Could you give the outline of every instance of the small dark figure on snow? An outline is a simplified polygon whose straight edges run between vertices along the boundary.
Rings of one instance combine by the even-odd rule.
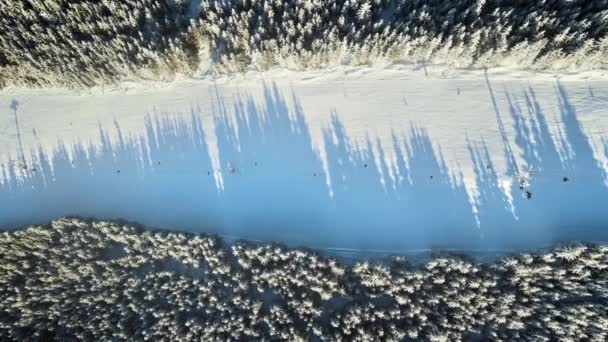
[[[236,170],[235,166],[231,163],[229,162],[227,165],[227,169],[228,173],[233,174],[235,174],[237,170]]]
[[[531,169],[527,171],[518,171],[517,178],[518,176],[519,189],[523,191],[527,189],[530,185],[530,181],[532,176],[532,171]]]
[[[567,177],[563,177],[563,181],[564,183],[569,181],[569,178]]]
[[[530,191],[526,191],[526,197],[529,201],[532,197],[532,193]]]
[[[519,188],[520,190],[524,190],[526,187],[526,180],[524,179],[520,179],[519,182]]]

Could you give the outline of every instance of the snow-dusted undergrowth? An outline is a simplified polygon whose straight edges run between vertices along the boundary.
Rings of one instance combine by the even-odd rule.
[[[604,0],[587,1],[579,0],[533,1],[487,0],[449,1],[427,0],[318,0],[296,1],[267,0],[180,0],[78,1],[51,0],[47,1],[2,0],[0,8],[0,87],[9,85],[32,86],[87,86],[110,83],[122,79],[163,79],[207,71],[210,64],[213,71],[232,73],[250,69],[264,70],[274,65],[298,69],[316,68],[336,64],[364,64],[380,61],[406,61],[412,63],[438,63],[461,67],[515,66],[521,68],[579,71],[605,68],[608,57],[608,2]]]
[[[21,341],[38,340],[129,340],[215,341],[248,340],[407,341],[411,340],[446,341],[485,338],[498,341],[529,341],[574,340],[605,341],[608,337],[608,247],[578,245],[558,248],[538,255],[524,254],[507,258],[492,265],[480,264],[453,256],[435,256],[422,265],[413,266],[398,258],[382,263],[363,261],[348,264],[301,249],[290,249],[272,244],[256,245],[243,242],[227,245],[216,237],[170,232],[154,232],[119,223],[61,219],[50,224],[0,234],[0,339]]]

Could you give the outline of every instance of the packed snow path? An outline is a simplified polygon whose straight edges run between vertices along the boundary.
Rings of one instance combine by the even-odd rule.
[[[63,90],[32,90],[8,89],[0,92],[0,210],[0,227],[5,228],[32,224],[65,215],[123,218],[158,227],[213,232],[228,236],[342,250],[376,250],[400,252],[432,248],[495,250],[534,248],[565,240],[608,241],[608,195],[607,178],[608,132],[608,77],[565,77],[560,80],[547,76],[470,71],[453,74],[441,69],[404,67],[383,70],[352,69],[323,74],[279,72],[252,75],[239,79],[183,81],[157,87],[153,84],[76,93]]]

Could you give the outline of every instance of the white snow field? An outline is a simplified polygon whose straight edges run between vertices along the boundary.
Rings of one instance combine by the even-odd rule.
[[[93,216],[105,219],[123,218],[156,227],[214,233],[229,237],[275,241],[337,251],[376,251],[402,253],[436,248],[473,251],[503,251],[544,247],[559,241],[608,241],[608,75],[600,73],[555,76],[505,70],[475,71],[454,71],[438,66],[419,67],[403,65],[394,67],[340,68],[325,72],[272,71],[216,80],[211,76],[165,84],[126,84],[110,89],[97,88],[90,91],[4,89],[0,93],[0,228],[9,229],[46,221],[65,215]]]

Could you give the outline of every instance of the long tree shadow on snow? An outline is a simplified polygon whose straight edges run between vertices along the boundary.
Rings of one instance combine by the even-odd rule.
[[[477,146],[470,144],[469,148],[476,173],[476,181],[479,191],[475,204],[481,224],[480,228],[486,244],[503,248],[532,248],[567,241],[608,241],[608,212],[602,203],[608,203],[608,189],[606,185],[606,173],[600,163],[594,156],[592,147],[577,118],[576,110],[569,100],[567,92],[561,84],[557,83],[555,88],[556,96],[559,102],[559,118],[563,125],[556,139],[550,132],[547,116],[537,101],[534,90],[529,86],[517,101],[511,93],[505,93],[509,106],[509,115],[515,131],[514,142],[521,154],[517,159],[509,142],[503,139],[503,151],[507,166],[507,174],[513,177],[508,187],[501,189],[493,161],[485,145]],[[516,174],[526,172],[531,176],[525,188],[521,188]],[[496,109],[497,120],[501,134],[505,137],[502,114]],[[493,91],[488,82],[490,94],[494,97]]]
[[[486,146],[471,143],[469,149],[476,172],[477,194],[472,201],[464,186],[462,176],[447,168],[439,147],[434,145],[425,130],[413,125],[401,136],[394,132],[391,149],[397,153],[395,162],[387,163],[384,153],[387,147],[369,138],[362,146],[349,139],[337,113],[333,113],[331,124],[324,130],[325,166],[313,142],[297,97],[287,98],[273,86],[264,86],[263,101],[244,95],[229,107],[216,89],[214,108],[217,157],[211,149],[200,119],[200,109],[194,107],[188,118],[156,113],[147,117],[145,134],[139,135],[124,134],[117,122],[114,128],[100,127],[100,141],[69,146],[60,143],[49,156],[41,148],[30,152],[32,166],[24,172],[11,165],[2,165],[0,227],[9,228],[41,222],[64,215],[94,216],[104,218],[123,218],[158,227],[207,232],[258,240],[273,240],[322,248],[405,250],[436,248],[470,249],[529,248],[565,239],[605,239],[608,218],[600,204],[608,197],[604,172],[595,158],[563,88],[557,86],[564,129],[561,145],[571,146],[570,154],[564,154],[552,138],[545,117],[530,88],[524,95],[523,102],[510,99],[510,115],[516,131],[515,143],[523,153],[524,166],[518,164],[504,128],[504,114],[496,111],[510,174],[527,167],[535,171],[528,190],[534,195],[528,200],[514,181],[505,192]],[[117,139],[110,139],[109,128],[115,131]]]
[[[353,240],[353,245],[363,248],[382,248],[391,250],[431,248],[480,249],[477,225],[461,177],[451,175],[439,151],[435,151],[430,138],[424,130],[412,126],[407,138],[393,135],[393,149],[396,154],[396,162],[388,165],[380,142],[367,141],[365,147],[349,141],[338,116],[334,114],[331,126],[325,132],[325,145],[327,151],[333,197],[332,205],[335,212],[336,226],[350,228],[337,230],[333,234],[341,235],[348,233],[347,238]]]

